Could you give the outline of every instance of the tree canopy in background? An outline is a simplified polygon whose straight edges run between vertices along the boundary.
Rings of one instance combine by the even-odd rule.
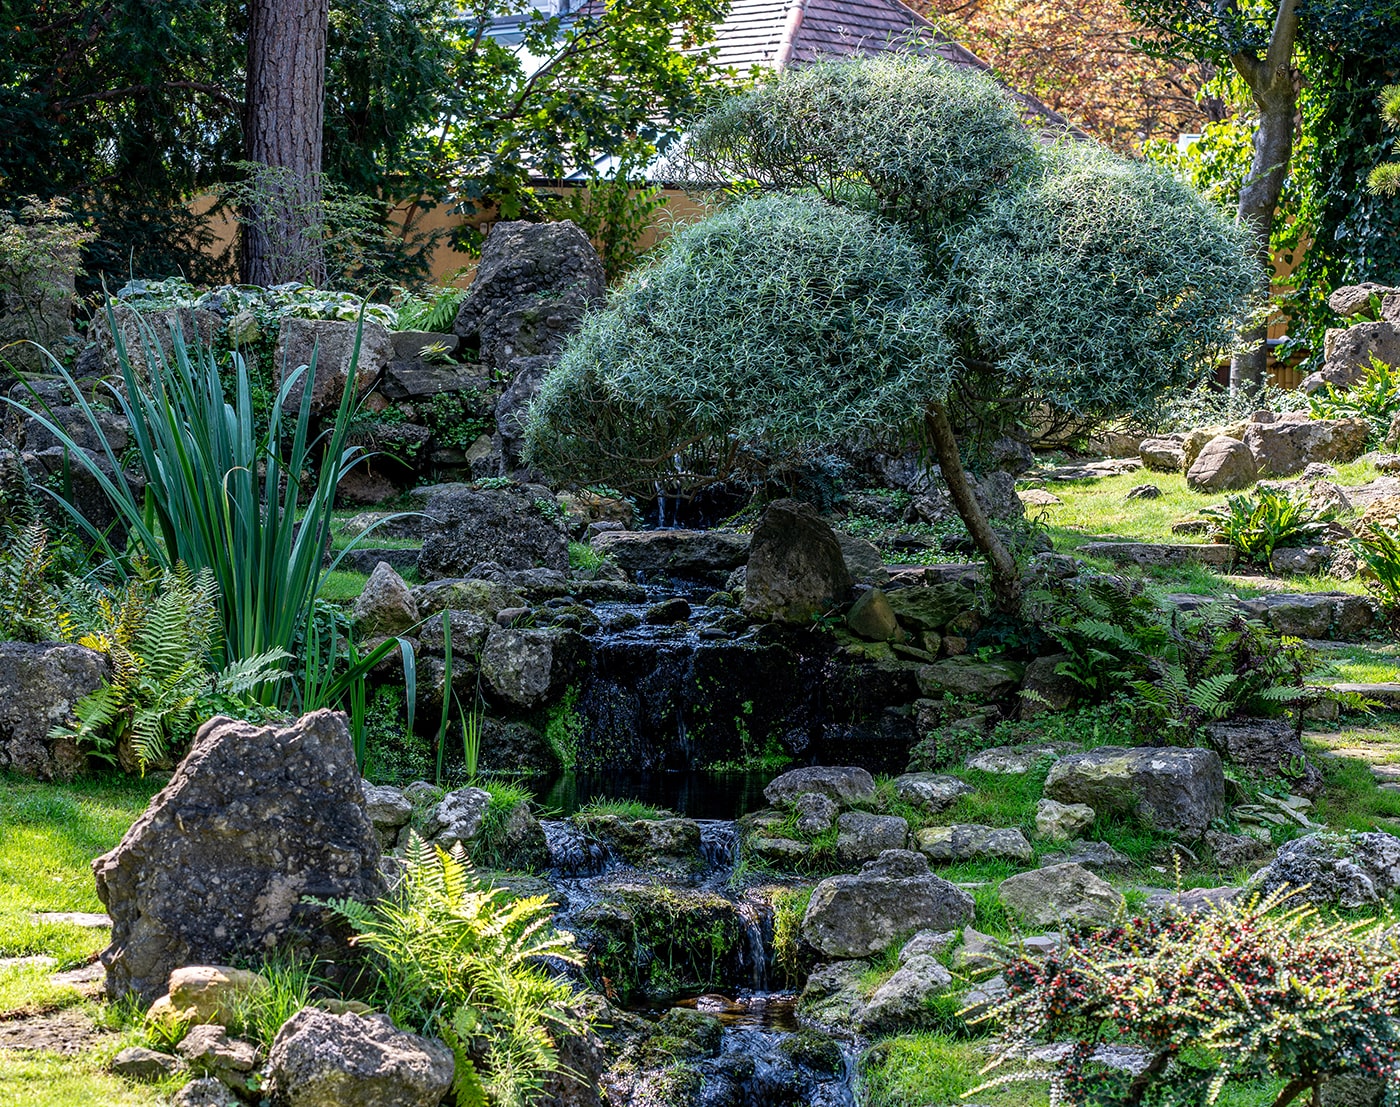
[[[508,217],[533,211],[532,172],[559,176],[592,163],[584,154],[644,156],[667,143],[699,110],[713,67],[704,50],[687,55],[672,48],[669,28],[680,26],[684,41],[702,47],[723,7],[715,0],[624,0],[570,25],[535,14],[526,19],[525,46],[547,63],[533,72],[515,49],[483,34],[492,18],[522,11],[513,0],[332,0],[329,19],[323,166],[327,184],[403,206],[410,216],[437,204],[462,204],[467,214],[495,204]],[[246,5],[218,0],[10,0],[0,32],[0,124],[8,138],[0,147],[0,208],[18,209],[27,197],[67,197],[75,214],[93,219],[98,233],[86,254],[89,283],[180,272],[201,283],[227,276],[230,259],[212,253],[209,226],[187,203],[236,174],[245,149],[242,132],[247,26]],[[421,243],[410,234],[398,243],[398,276],[422,274]]]

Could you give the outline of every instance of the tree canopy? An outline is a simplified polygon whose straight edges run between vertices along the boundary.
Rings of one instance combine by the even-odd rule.
[[[1045,146],[1026,135],[1008,95],[989,79],[953,73],[940,59],[888,55],[874,59],[820,63],[746,93],[699,127],[688,156],[701,168],[714,150],[711,179],[747,164],[747,186],[779,193],[747,198],[671,236],[658,258],[627,280],[570,344],[534,407],[528,440],[533,461],[553,476],[623,484],[705,477],[702,467],[778,446],[832,441],[865,429],[922,428],[964,522],[990,562],[1000,601],[1015,606],[1020,575],[968,486],[952,425],[1001,427],[1059,410],[1090,421],[1150,411],[1165,391],[1197,381],[1229,345],[1257,276],[1246,233],[1170,174],[1071,139]]]

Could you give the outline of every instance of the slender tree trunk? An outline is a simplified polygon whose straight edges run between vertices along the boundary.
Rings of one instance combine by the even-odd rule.
[[[1022,587],[1019,567],[991,526],[987,516],[976,496],[962,463],[955,435],[943,404],[933,404],[925,410],[925,425],[944,481],[948,488],[955,507],[968,530],[970,537],[987,562],[994,601],[998,609],[1007,614],[1016,614],[1020,612]]]
[[[249,27],[245,113],[245,136],[248,160],[265,169],[257,171],[255,211],[244,212],[243,278],[246,283],[269,285],[297,279],[318,286],[325,283],[325,261],[321,246],[322,157],[328,0],[249,0]]]
[[[1298,29],[1297,0],[1280,0],[1267,55],[1263,60],[1252,55],[1238,54],[1231,60],[1251,91],[1260,119],[1254,136],[1251,168],[1240,194],[1236,219],[1254,235],[1258,259],[1264,271],[1265,293],[1269,291],[1272,269],[1270,234],[1281,192],[1289,171],[1295,124],[1297,89],[1292,57]],[[1267,323],[1250,329],[1243,337],[1244,348],[1232,359],[1230,381],[1232,392],[1245,387],[1257,388],[1265,384],[1267,371]]]

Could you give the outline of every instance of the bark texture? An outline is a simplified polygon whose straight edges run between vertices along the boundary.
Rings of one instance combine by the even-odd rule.
[[[1020,611],[1022,587],[1020,571],[1016,562],[992,527],[987,515],[978,499],[963,467],[955,435],[945,407],[941,404],[929,405],[925,415],[926,430],[952,500],[975,545],[987,560],[994,601],[998,609],[1007,614],[1016,614]]]
[[[1254,136],[1251,168],[1240,194],[1236,218],[1255,236],[1258,258],[1265,274],[1266,292],[1271,273],[1270,230],[1291,160],[1297,104],[1297,76],[1292,61],[1298,28],[1298,0],[1280,0],[1267,55],[1263,58],[1244,53],[1233,55],[1232,62],[1246,82],[1259,112],[1259,123]],[[1267,324],[1250,329],[1243,337],[1243,349],[1232,359],[1230,383],[1232,391],[1245,387],[1257,388],[1265,382],[1267,370]]]
[[[265,286],[296,280],[319,286],[325,283],[325,260],[321,245],[321,209],[325,63],[329,0],[250,0],[245,131],[248,161],[265,168],[257,172],[257,198],[245,218],[242,264],[244,282]]]

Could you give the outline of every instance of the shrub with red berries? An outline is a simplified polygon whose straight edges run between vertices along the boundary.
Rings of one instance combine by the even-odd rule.
[[[1160,919],[1132,919],[1108,928],[1071,933],[1062,949],[1041,960],[1022,959],[1007,968],[1008,997],[985,1015],[1008,1029],[988,1069],[989,1073],[1051,1041],[1070,1046],[1050,1068],[997,1075],[979,1090],[1023,1080],[1049,1081],[1053,1101],[1069,1107],[1198,1107],[1214,1103],[1228,1079],[1283,1078],[1286,1082],[1273,1107],[1307,1101],[1327,1079],[1342,1074],[1400,1080],[1400,1031],[1393,1019],[1400,1011],[1400,948],[1384,921],[1328,921],[1312,905],[1297,902],[1287,890],[1218,909]],[[1112,1043],[1140,1046],[1146,1066],[1135,1073],[1112,1069],[1093,1060],[1099,1047]]]

